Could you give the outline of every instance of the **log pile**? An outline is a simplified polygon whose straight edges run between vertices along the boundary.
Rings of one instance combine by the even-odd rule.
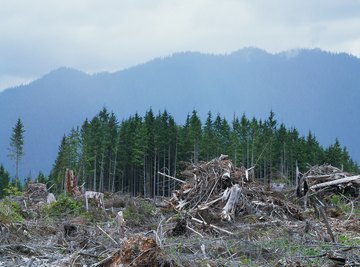
[[[261,216],[267,215],[284,219],[290,218],[301,219],[300,209],[297,206],[278,197],[263,184],[253,181],[249,177],[249,169],[235,167],[232,162],[226,155],[223,155],[208,162],[204,162],[196,166],[192,165],[187,168],[183,173],[186,178],[179,189],[174,192],[170,202],[177,211],[183,211],[192,217],[192,221],[196,217],[200,217],[203,222],[215,222],[220,220],[227,221],[232,221],[237,217],[253,214]]]

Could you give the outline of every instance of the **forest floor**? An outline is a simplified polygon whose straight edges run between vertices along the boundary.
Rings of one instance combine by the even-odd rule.
[[[94,203],[90,203],[90,210],[85,212],[83,200],[79,202],[69,197],[59,197],[56,204],[30,207],[26,208],[14,203],[21,203],[21,197],[4,200],[0,203],[0,266],[191,266],[360,266],[360,207],[358,196],[352,197],[339,194],[326,201],[325,214],[320,214],[315,205],[305,208],[302,200],[296,197],[295,189],[285,188],[274,190],[260,183],[248,183],[242,191],[248,202],[237,203],[237,208],[227,220],[222,220],[219,215],[222,211],[220,204],[211,208],[192,210],[187,205],[182,209],[173,204],[174,199],[164,198],[155,204],[151,199],[133,198],[119,193],[105,195],[105,209],[95,207]],[[119,211],[123,211],[124,225],[117,216]],[[253,203],[251,208],[245,203]]]

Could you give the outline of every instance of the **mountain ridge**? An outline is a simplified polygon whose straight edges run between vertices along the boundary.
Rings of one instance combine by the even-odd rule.
[[[175,53],[167,57],[159,58],[120,71],[89,74],[72,68],[61,67],[28,84],[4,90],[0,95],[0,152],[0,161],[11,172],[11,163],[6,157],[11,131],[18,117],[22,118],[25,129],[25,156],[23,161],[22,176],[28,175],[30,170],[32,175],[36,175],[38,170],[42,170],[48,173],[54,160],[61,137],[70,131],[71,127],[80,126],[86,117],[91,118],[104,106],[114,111],[118,118],[124,118],[137,112],[143,113],[151,107],[155,110],[168,110],[175,118],[178,123],[183,123],[188,113],[195,108],[204,119],[209,110],[231,119],[235,113],[240,117],[244,112],[250,117],[265,118],[272,109],[275,113],[278,121],[297,128],[305,135],[309,129],[315,133],[322,145],[327,146],[338,137],[342,145],[346,145],[354,159],[359,162],[360,158],[360,143],[356,137],[359,132],[360,119],[356,116],[360,110],[356,103],[359,96],[360,78],[356,77],[360,70],[360,59],[345,53],[336,54],[315,49],[300,49],[272,54],[257,48],[245,48],[225,55],[207,54],[196,52],[185,52]]]

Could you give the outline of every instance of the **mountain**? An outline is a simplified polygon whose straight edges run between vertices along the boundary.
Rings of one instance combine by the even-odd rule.
[[[249,117],[266,118],[271,110],[275,112],[277,120],[289,126],[295,126],[305,136],[310,129],[315,134],[322,145],[327,146],[338,137],[341,144],[346,146],[354,159],[360,163],[360,140],[358,136],[360,132],[360,106],[357,102],[360,98],[360,59],[344,53],[335,54],[315,49],[311,50],[301,49],[274,54],[255,48],[245,48],[227,55],[213,55],[190,52],[177,53],[168,57],[155,59],[144,64],[113,73],[101,73],[89,75],[77,70],[66,68],[61,68],[51,72],[30,84],[8,89],[0,93],[0,161],[9,171],[13,172],[14,167],[7,157],[10,135],[18,116],[22,119],[25,129],[25,155],[22,162],[21,175],[36,175],[39,170],[48,173],[54,161],[61,138],[65,134],[73,127],[80,126],[86,117],[91,118],[104,106],[113,111],[120,118],[124,118],[137,112],[143,115],[151,106],[154,111],[167,109],[179,123],[184,122],[186,115],[194,109],[204,118],[209,110],[227,117],[231,120],[234,114],[241,116],[244,112]]]

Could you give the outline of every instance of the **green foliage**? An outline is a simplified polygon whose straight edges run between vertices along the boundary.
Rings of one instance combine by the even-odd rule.
[[[81,214],[81,213],[85,211],[82,205],[80,205],[78,201],[71,197],[62,194],[58,197],[57,201],[52,203],[44,208],[44,211],[46,215],[51,216],[56,216],[56,217],[60,216],[69,215],[73,215],[77,216]]]
[[[10,180],[10,176],[8,172],[5,169],[3,165],[0,165],[0,199],[4,197],[6,194],[5,188],[7,188]]]
[[[335,206],[339,205],[339,204],[342,199],[342,197],[338,195],[335,195],[335,194],[331,196],[330,199],[330,203]]]
[[[297,164],[300,172],[304,173],[310,165],[329,163],[348,172],[359,172],[358,166],[350,157],[346,148],[341,146],[339,140],[325,149],[321,146],[313,133],[309,132],[307,136],[301,136],[296,127],[288,128],[283,124],[278,125],[274,112],[271,111],[265,120],[250,119],[244,114],[239,118],[235,116],[230,125],[226,119],[218,114],[213,117],[209,111],[204,125],[195,109],[187,117],[184,125],[177,125],[173,117],[165,110],[155,115],[151,109],[142,117],[137,114],[133,115],[119,123],[114,115],[103,108],[91,121],[85,120],[80,130],[72,129],[69,135],[64,136],[59,147],[58,155],[50,175],[51,182],[55,184],[55,191],[60,192],[62,188],[66,168],[73,169],[78,178],[78,184],[85,183],[87,188],[91,188],[95,191],[114,191],[128,192],[133,196],[140,194],[146,197],[163,196],[169,196],[177,184],[174,180],[161,176],[158,172],[182,178],[179,169],[183,169],[184,163],[191,161],[195,164],[204,160],[208,161],[223,154],[228,154],[236,166],[243,166],[247,168],[255,166],[254,177],[269,181],[278,178],[287,183],[294,183]]]
[[[28,188],[27,187],[30,182],[32,182],[32,180],[30,176],[27,176],[24,181],[24,188]]]
[[[40,171],[36,179],[37,184],[38,183],[42,183],[46,184],[48,180],[47,179],[43,172]]]
[[[125,208],[123,213],[124,219],[135,225],[140,225],[143,223],[152,216],[155,210],[154,206],[146,200],[141,198],[139,199],[133,199],[128,202]]]
[[[14,180],[9,183],[7,187],[4,188],[4,192],[6,196],[21,196],[23,194],[21,190],[22,190],[21,185],[19,181],[20,180]]]
[[[9,198],[5,198],[3,202],[2,200],[0,203],[0,222],[8,222],[13,223],[22,222],[25,220],[24,219],[21,214],[21,208],[19,204],[10,200]]]
[[[360,239],[352,237],[350,237],[346,235],[341,235],[337,237],[337,242],[346,246],[352,247],[356,247],[360,246]]]

